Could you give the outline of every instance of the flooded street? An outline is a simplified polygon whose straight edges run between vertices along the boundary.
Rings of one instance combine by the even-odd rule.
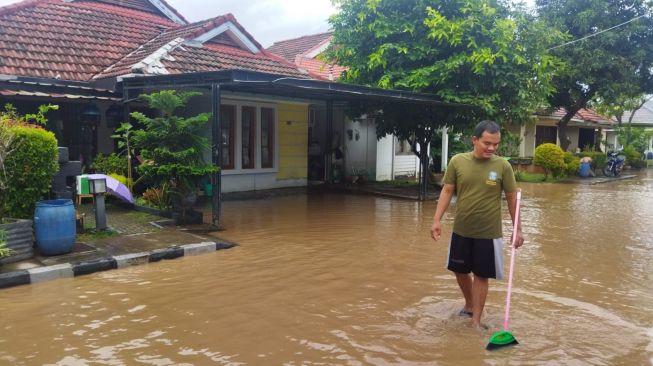
[[[342,194],[297,195],[261,200],[224,202],[224,238],[241,244],[229,250],[78,277],[0,290],[0,365],[500,365],[648,365],[653,364],[653,169],[641,171],[636,179],[594,185],[574,184],[519,184],[523,190],[522,219],[527,242],[517,253],[510,327],[520,345],[492,352],[484,351],[491,334],[502,327],[506,281],[491,281],[484,321],[491,326],[490,331],[474,331],[457,313],[463,303],[453,275],[444,268],[448,243],[431,241],[429,231],[436,203]],[[450,234],[453,215],[450,208],[444,227],[446,237]],[[511,232],[509,217],[504,209],[504,233]]]

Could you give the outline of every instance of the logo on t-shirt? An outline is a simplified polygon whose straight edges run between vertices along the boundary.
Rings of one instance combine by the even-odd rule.
[[[497,184],[496,179],[497,181],[497,173],[494,171],[490,171],[487,179],[486,182],[487,185],[495,186]]]

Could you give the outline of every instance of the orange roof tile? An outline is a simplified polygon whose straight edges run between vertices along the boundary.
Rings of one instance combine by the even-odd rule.
[[[181,73],[235,69],[263,72],[286,75],[297,77],[307,77],[296,66],[264,51],[256,53],[230,46],[207,42],[205,44],[196,46],[183,44],[183,42],[191,40],[217,27],[226,22],[232,22],[255,46],[261,47],[242,27],[231,14],[228,14],[166,31],[102,72],[94,78],[101,79],[136,73],[155,73],[144,68],[134,69],[135,65],[146,66],[141,63],[150,56],[160,56],[158,67],[164,67],[166,73]],[[166,46],[170,47],[164,50]]]
[[[303,55],[312,50],[317,46],[332,37],[332,32],[327,32],[311,35],[307,35],[297,38],[275,42],[274,44],[267,49],[267,51],[278,55],[291,62],[295,62],[295,58],[299,55]]]
[[[83,81],[89,80],[95,75],[165,30],[178,26],[166,18],[149,13],[108,4],[93,2],[76,2],[70,3],[57,0],[30,0],[0,8],[0,74],[4,74]]]

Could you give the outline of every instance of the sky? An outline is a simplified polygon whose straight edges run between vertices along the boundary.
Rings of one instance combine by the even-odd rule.
[[[169,5],[173,7],[189,21],[194,22],[214,17],[228,13],[232,13],[243,27],[265,48],[271,46],[274,42],[323,32],[329,30],[328,17],[338,11],[331,3],[331,0],[165,0]],[[0,6],[18,2],[21,0],[0,0]],[[532,5],[535,0],[525,0],[527,4]]]
[[[330,15],[336,12],[336,8],[332,5],[330,0],[165,0],[169,5],[173,7],[190,22],[194,22],[228,13],[232,13],[243,27],[265,48],[269,47],[276,41],[299,37],[306,35],[319,33],[327,31],[329,27],[327,20]],[[19,2],[19,0],[0,0],[0,6]]]

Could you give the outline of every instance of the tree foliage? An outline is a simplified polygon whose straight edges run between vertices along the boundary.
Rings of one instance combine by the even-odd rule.
[[[177,194],[180,199],[182,214],[187,207],[183,207],[184,199],[195,191],[201,179],[216,171],[218,167],[203,162],[202,153],[209,145],[207,139],[200,133],[210,118],[210,113],[203,113],[187,118],[175,115],[176,110],[186,105],[189,99],[200,94],[195,92],[178,93],[172,89],[141,96],[149,105],[161,114],[157,117],[149,117],[139,112],[134,112],[130,115],[143,125],[145,129],[132,131],[131,135],[134,148],[139,151],[145,161],[138,169],[141,174],[147,177],[158,186],[169,185]]]
[[[470,125],[488,117],[502,123],[522,123],[528,120],[552,90],[549,83],[558,62],[544,52],[542,39],[556,38],[556,32],[549,31],[519,8],[510,8],[505,2],[494,0],[454,0],[445,2],[429,0],[333,0],[341,11],[330,19],[334,32],[330,48],[325,57],[332,62],[348,67],[341,80],[357,84],[435,94],[444,102],[463,104],[474,108],[454,108],[450,106],[378,105],[367,105],[367,110],[376,116],[378,138],[391,133],[399,138],[411,141],[415,152],[419,149],[423,172],[428,169],[428,146],[435,130],[445,125]],[[423,175],[423,188],[427,175]]]
[[[646,0],[627,0],[623,1],[601,0],[592,1],[584,0],[536,0],[537,10],[540,18],[550,24],[550,28],[563,30],[570,41],[581,40],[551,50],[552,54],[564,59],[565,65],[559,71],[554,79],[555,91],[549,99],[551,107],[564,107],[568,113],[558,122],[559,139],[564,150],[569,146],[566,129],[568,123],[578,110],[587,107],[589,102],[597,99],[608,105],[619,105],[632,98],[653,91],[653,4]]]
[[[499,122],[518,123],[528,120],[552,90],[549,83],[557,63],[556,59],[546,54],[542,47],[556,39],[556,33],[546,29],[519,8],[511,9],[504,2],[493,0],[460,0],[441,2],[429,0],[335,0],[341,11],[330,20],[334,30],[332,47],[328,55],[334,62],[348,68],[343,77],[343,81],[385,88],[402,89],[436,94],[446,102],[462,103],[477,106],[476,113],[465,115],[467,123],[477,122],[481,118],[491,118]],[[437,121],[432,124],[443,124],[449,121]]]

